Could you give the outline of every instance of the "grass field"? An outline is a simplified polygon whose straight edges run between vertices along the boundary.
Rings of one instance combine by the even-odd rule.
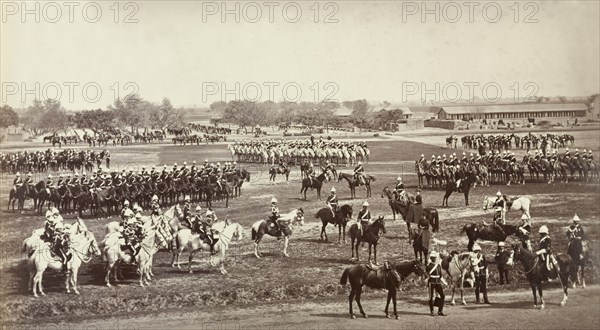
[[[126,315],[130,313],[142,314],[208,305],[249,304],[282,300],[297,300],[334,296],[345,302],[346,289],[338,285],[342,270],[350,265],[350,243],[337,245],[337,229],[328,226],[330,243],[319,242],[320,224],[313,218],[317,210],[325,206],[324,200],[332,185],[336,187],[342,204],[352,204],[356,215],[365,195],[363,187],[357,189],[358,200],[349,200],[349,190],[345,182],[325,183],[321,202],[317,201],[315,192],[308,191],[308,201],[301,200],[298,168],[293,169],[289,186],[278,176],[276,185],[268,184],[267,168],[258,165],[242,164],[251,171],[252,181],[244,184],[241,197],[232,201],[228,210],[219,202],[213,204],[219,219],[228,218],[243,225],[245,237],[229,249],[227,267],[229,274],[223,275],[207,264],[207,253],[197,254],[193,275],[170,267],[171,253],[166,251],[159,252],[154,259],[155,281],[147,288],[139,288],[135,269],[126,271],[126,281],[114,288],[105,288],[103,264],[98,258],[82,268],[79,278],[81,296],[66,295],[61,274],[48,271],[43,279],[47,297],[35,299],[26,290],[27,275],[20,249],[22,240],[33,230],[42,226],[44,219],[30,211],[22,215],[4,210],[12,177],[2,178],[0,203],[3,207],[0,235],[2,244],[0,317],[6,321],[24,320],[39,322],[82,316]],[[483,197],[495,194],[498,189],[509,195],[527,195],[532,201],[533,230],[545,223],[549,226],[557,251],[566,251],[565,229],[574,213],[580,215],[594,251],[598,250],[600,202],[599,184],[566,183],[479,187],[471,190],[470,207],[465,208],[462,193],[450,196],[450,208],[440,209],[443,191],[422,191],[425,205],[439,208],[442,231],[435,237],[448,241],[447,250],[466,250],[466,237],[460,236],[459,231],[464,224],[491,219],[481,208]],[[385,214],[387,233],[380,241],[378,260],[398,261],[413,258],[412,248],[408,245],[405,224],[402,220],[393,221],[387,199],[379,197],[383,186],[393,186],[398,175],[402,175],[412,193],[417,184],[412,163],[422,153],[427,156],[446,152],[443,135],[419,136],[414,135],[366,140],[371,148],[371,159],[365,170],[377,178],[370,201],[372,214]],[[151,145],[110,148],[115,169],[138,168],[143,166],[168,164],[209,160],[230,160],[225,144],[195,146]],[[281,254],[282,242],[267,236],[262,243],[263,260],[253,256],[253,244],[249,236],[251,223],[266,218],[269,211],[268,205],[272,196],[277,196],[281,211],[286,212],[298,207],[304,207],[307,224],[293,233],[287,259]],[[598,148],[598,131],[585,131],[576,134],[578,148]],[[99,241],[103,238],[103,226],[114,219],[86,219],[86,223]],[[516,266],[511,275],[519,281],[501,289],[510,290],[525,286],[521,266]],[[490,261],[496,249],[491,242],[483,242],[482,248]],[[521,214],[509,213],[506,218],[509,223],[518,223]],[[497,274],[493,265],[490,285],[495,286]],[[588,282],[593,282],[599,273],[588,271]],[[367,247],[361,249],[360,260],[367,260]],[[422,290],[422,286],[414,289],[415,284],[407,283],[407,289]],[[67,222],[73,222],[75,215],[64,215]],[[468,291],[467,299],[473,300],[472,292]],[[180,260],[188,261],[185,251]],[[368,295],[381,295],[372,290]],[[594,255],[594,264],[600,261]]]

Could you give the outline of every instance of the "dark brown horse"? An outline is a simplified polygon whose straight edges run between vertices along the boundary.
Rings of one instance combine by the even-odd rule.
[[[406,199],[408,202],[399,201],[394,198],[394,194],[387,186],[382,189],[381,197],[387,196],[389,203],[393,213],[393,219],[396,220],[396,214],[400,214],[403,218],[406,223],[408,233],[412,232],[411,231],[410,223],[406,219],[407,214],[409,205],[410,204],[415,202],[415,197],[411,194],[407,192],[406,194],[407,198]],[[434,233],[439,231],[439,217],[437,209],[432,207],[423,208],[423,214],[429,221],[431,228]]]
[[[349,296],[349,312],[352,319],[356,318],[353,312],[353,300],[356,300],[360,311],[364,318],[368,317],[364,311],[361,304],[360,299],[362,292],[362,287],[366,285],[371,288],[382,289],[388,289],[385,311],[386,317],[390,317],[388,310],[390,302],[393,301],[394,316],[398,319],[396,306],[397,292],[400,282],[413,273],[421,277],[425,275],[425,271],[419,261],[405,261],[395,265],[385,265],[380,269],[374,270],[365,265],[357,265],[345,269],[340,280],[340,285],[346,285],[349,279],[351,288]],[[393,269],[400,276],[399,280],[392,272]]]
[[[306,193],[309,188],[317,190],[317,194],[318,200],[321,200],[321,193],[322,185],[326,178],[326,172],[323,172],[313,180],[312,181],[308,178],[303,179],[302,182],[302,187],[300,193],[304,195],[304,200],[307,200]]]
[[[508,225],[498,224],[497,226],[493,225],[471,223],[463,226],[460,233],[466,233],[469,240],[468,247],[468,251],[472,251],[472,247],[477,239],[498,242],[505,241],[508,236],[513,235],[517,235],[518,238],[522,238],[518,227],[513,225]]]
[[[525,274],[531,287],[534,298],[534,308],[537,307],[537,298],[536,289],[540,297],[540,308],[545,309],[545,303],[543,299],[542,282],[546,281],[550,278],[559,278],[562,286],[564,295],[560,305],[563,306],[566,304],[568,297],[568,282],[569,278],[575,281],[577,267],[573,267],[573,262],[570,256],[566,254],[557,254],[556,259],[559,267],[559,271],[555,268],[548,270],[546,264],[538,255],[523,248],[522,246],[515,244],[513,247],[515,261],[516,260],[520,261],[524,268]]]
[[[344,179],[346,180],[350,189],[351,193],[351,197],[353,200],[356,196],[355,188],[362,185],[360,181],[355,178],[353,174],[339,172],[338,177],[338,182]],[[366,189],[367,197],[371,197],[371,187],[370,182],[377,180],[371,175],[364,175],[364,185]]]
[[[577,282],[573,281],[573,288],[577,287],[576,286],[576,282],[580,283],[584,289],[586,287],[585,278],[585,267],[589,260],[589,242],[586,240],[573,240],[568,244],[567,251],[568,255],[572,258],[573,262],[573,266],[575,270]],[[579,269],[581,269],[581,274],[579,273]]]
[[[338,242],[342,242],[341,241],[343,235],[343,242],[346,243],[345,235],[346,227],[347,223],[352,217],[353,212],[352,205],[343,205],[336,211],[334,216],[329,208],[322,208],[315,214],[315,218],[321,219],[322,223],[322,228],[320,236],[320,239],[323,240],[323,236],[325,236],[325,241],[329,241],[328,240],[326,229],[327,224],[330,223],[338,227],[339,236],[338,237]]]
[[[452,192],[457,191],[457,188],[461,188],[465,198],[465,206],[469,206],[468,198],[471,187],[472,184],[477,182],[477,178],[473,172],[467,172],[461,182],[459,187],[456,186],[456,182],[450,180],[446,185],[445,194],[443,198],[442,207],[448,207],[448,199]]]
[[[369,256],[368,260],[370,263],[371,257],[372,246],[373,247],[374,253],[374,259],[375,265],[377,262],[377,246],[380,236],[379,232],[386,233],[384,218],[379,218],[372,223],[367,225],[363,232],[362,238],[357,223],[352,224],[349,230],[349,234],[351,238],[351,246],[352,256],[350,260],[353,261],[355,250],[356,252],[356,261],[360,261],[359,260],[358,248],[362,241],[369,243]]]

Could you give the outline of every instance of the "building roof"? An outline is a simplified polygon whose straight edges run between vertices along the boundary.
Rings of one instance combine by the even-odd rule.
[[[439,112],[439,110],[443,107],[437,106],[409,106],[410,110],[414,113],[428,113],[435,114]]]
[[[449,114],[459,114],[482,113],[508,113],[531,112],[567,111],[588,111],[588,106],[583,103],[523,103],[519,104],[489,105],[456,106],[445,106],[440,109]]]

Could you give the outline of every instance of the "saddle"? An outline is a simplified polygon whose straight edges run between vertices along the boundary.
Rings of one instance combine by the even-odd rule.
[[[396,280],[397,285],[399,285],[401,281],[401,277],[391,265],[388,261],[384,261],[383,265],[376,266],[378,265],[369,264],[365,264],[368,269],[376,272],[376,277],[380,277],[379,276],[382,272],[384,276],[384,281],[387,282],[387,278],[390,273]]]

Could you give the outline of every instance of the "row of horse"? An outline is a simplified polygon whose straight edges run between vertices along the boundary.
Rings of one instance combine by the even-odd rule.
[[[500,135],[495,135],[473,134],[462,136],[460,140],[463,148],[477,149],[481,146],[487,149],[503,150],[516,149],[525,149],[529,150],[533,149],[544,148],[548,146],[554,149],[575,145],[575,137],[570,134],[535,134],[529,133],[525,135],[518,135],[514,133],[508,135],[504,134]],[[456,136],[452,135],[446,139],[446,143],[449,148],[456,147]]]
[[[6,173],[39,173],[65,171],[83,171],[92,172],[95,166],[99,167],[107,155],[106,151],[87,151],[72,149],[66,149],[58,151],[53,151],[49,149],[45,151],[3,153],[0,157],[0,171]]]
[[[356,145],[355,148],[339,147],[289,147],[285,144],[278,147],[267,148],[263,146],[245,146],[229,144],[227,148],[231,153],[231,157],[239,162],[252,163],[257,163],[265,165],[273,165],[278,164],[282,161],[286,164],[295,164],[312,163],[323,164],[328,160],[337,165],[351,166],[359,162],[369,162],[370,150]]]
[[[49,208],[53,206],[64,212],[77,211],[80,217],[85,210],[90,210],[91,216],[108,216],[112,214],[118,214],[125,200],[137,203],[141,206],[149,208],[152,196],[157,195],[162,205],[172,205],[178,203],[185,196],[190,196],[192,201],[205,202],[208,207],[212,207],[212,201],[225,201],[225,206],[229,207],[229,199],[241,196],[242,182],[250,180],[250,173],[243,168],[225,176],[226,182],[218,184],[215,176],[190,179],[188,177],[176,178],[169,177],[162,182],[156,183],[138,180],[132,183],[125,182],[117,186],[113,186],[100,189],[94,187],[91,192],[88,187],[77,184],[63,185],[55,189],[48,189],[44,180],[30,187],[23,185],[11,190],[9,194],[8,207],[14,209],[17,202],[19,212],[23,212],[26,199],[33,200],[35,210],[41,215],[45,207]]]

